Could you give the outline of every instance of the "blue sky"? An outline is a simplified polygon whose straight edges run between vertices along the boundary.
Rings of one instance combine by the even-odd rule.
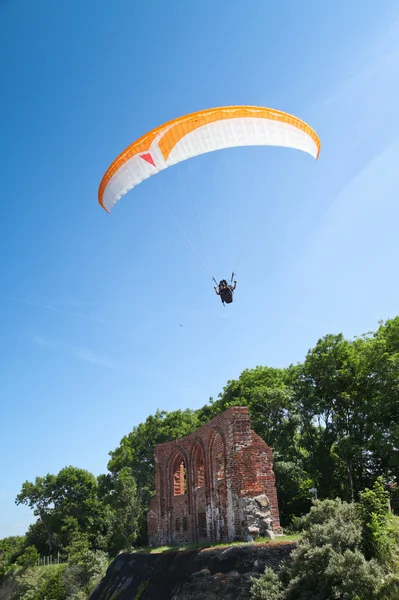
[[[23,482],[72,464],[97,474],[105,471],[109,453],[125,434],[157,409],[197,408],[219,393],[227,380],[256,365],[285,366],[301,360],[322,334],[342,332],[349,337],[377,328],[378,321],[398,314],[399,204],[399,9],[396,1],[386,0],[377,11],[375,1],[365,0],[361,8],[342,0],[327,5],[317,1],[268,3],[263,0],[240,2],[150,2],[78,0],[0,0],[0,24],[2,217],[0,223],[1,294],[1,338],[0,537],[24,532],[32,518],[29,510],[13,504]],[[143,183],[121,200],[110,216],[97,205],[97,188],[107,166],[133,139],[171,118],[200,109],[229,104],[265,105],[292,113],[308,122],[320,134],[322,149],[318,163],[305,154],[285,149],[245,148],[211,154],[180,164]],[[234,304],[223,308],[204,269],[165,207],[166,200],[218,278],[228,277],[236,258],[238,284]],[[196,219],[193,201],[198,208],[203,236]],[[233,243],[230,247],[229,210]]]

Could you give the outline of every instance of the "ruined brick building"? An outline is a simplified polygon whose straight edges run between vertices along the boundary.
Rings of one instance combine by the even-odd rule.
[[[248,409],[244,407],[231,407],[191,434],[174,441],[155,446],[155,472],[156,496],[151,500],[148,515],[148,530],[150,546],[205,540],[224,540],[229,541],[262,535],[273,536],[273,533],[281,533],[274,473],[272,463],[272,450],[260,437],[251,430]]]

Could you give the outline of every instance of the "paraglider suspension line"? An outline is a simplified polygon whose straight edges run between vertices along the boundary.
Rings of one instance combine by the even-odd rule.
[[[187,234],[184,228],[177,217],[168,204],[164,199],[165,206],[171,215],[175,220],[186,240],[199,259],[202,265],[212,279],[216,283],[215,279],[212,273],[206,264],[195,246]]]

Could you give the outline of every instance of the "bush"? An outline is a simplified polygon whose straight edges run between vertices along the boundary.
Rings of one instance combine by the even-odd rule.
[[[66,565],[54,565],[38,568],[28,568],[16,575],[15,580],[17,585],[17,589],[12,596],[12,600],[65,600],[66,596],[65,587],[63,581],[63,572]]]
[[[35,546],[31,545],[26,548],[23,553],[17,558],[16,563],[19,566],[26,568],[30,566],[35,566],[38,562],[40,557],[39,553],[35,547]]]
[[[399,529],[397,518],[393,516],[389,509],[389,493],[384,489],[382,478],[378,478],[371,490],[367,488],[360,493],[359,510],[362,520],[362,547],[366,558],[375,558],[384,568],[388,570],[394,566],[398,559],[397,555],[399,540]]]
[[[296,548],[278,574],[273,574],[268,568],[261,578],[253,581],[251,592],[253,600],[329,600],[334,598],[342,600],[383,600],[381,592],[384,579],[383,572],[376,560],[367,560],[361,551],[363,539],[362,534],[362,520],[356,505],[337,500],[315,501],[309,513],[297,522],[297,526],[303,531],[303,535]],[[395,582],[391,582],[390,590],[395,589]]]
[[[399,573],[390,573],[385,579],[381,588],[380,592],[380,596],[379,600],[398,600],[399,596]]]
[[[107,554],[99,550],[95,551],[87,549],[80,548],[76,554],[72,554],[69,562],[63,577],[64,584],[67,591],[67,600],[80,600],[80,598],[86,599],[89,593],[94,589],[105,574],[109,562]]]
[[[263,576],[257,579],[253,578],[253,582],[250,593],[252,600],[285,600],[286,596],[283,586],[277,574],[270,568],[266,568]]]

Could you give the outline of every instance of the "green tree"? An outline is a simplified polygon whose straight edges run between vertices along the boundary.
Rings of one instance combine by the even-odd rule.
[[[399,556],[399,519],[392,515],[389,508],[389,492],[385,490],[381,476],[376,480],[372,489],[367,488],[360,493],[359,510],[363,524],[363,550],[366,558],[376,558],[380,564],[388,570],[393,566],[398,566]]]
[[[26,543],[26,536],[10,536],[6,538],[0,539],[0,586],[1,586],[5,576],[10,570],[21,554],[23,554]]]
[[[105,549],[106,545],[108,522],[106,510],[99,496],[99,484],[95,476],[85,470],[72,467],[66,467],[57,474],[53,492],[54,512],[59,528],[59,533],[61,537],[61,545],[64,546],[68,544],[73,533],[79,531],[87,534],[92,547]]]
[[[32,545],[25,548],[24,552],[16,559],[16,564],[24,568],[31,566],[35,566],[38,562],[40,555],[36,548]]]
[[[157,410],[155,414],[148,417],[145,422],[135,426],[129,434],[123,437],[118,447],[109,453],[111,458],[108,464],[108,470],[112,473],[118,473],[123,467],[130,467],[136,480],[138,488],[142,490],[153,490],[154,486],[153,478],[155,466],[154,461],[154,445],[182,437],[192,432],[201,425],[198,415],[195,411],[188,409],[183,411],[179,410],[170,412]]]
[[[44,553],[43,548],[44,531],[48,548],[47,552],[51,554],[64,548],[78,532],[87,536],[93,548],[106,548],[109,531],[109,523],[107,510],[99,496],[99,487],[97,479],[86,470],[73,467],[65,467],[56,475],[49,474],[45,477],[37,477],[34,483],[25,482],[16,500],[17,504],[23,503],[29,506],[39,518],[37,523],[31,525],[26,536],[29,544],[34,544],[39,551]]]
[[[4,562],[11,563],[15,562],[16,558],[23,552],[25,546],[26,538],[25,536],[9,536],[0,540],[0,563]]]
[[[53,531],[54,529],[52,519],[53,490],[55,482],[55,476],[49,474],[44,477],[36,477],[34,483],[26,481],[22,486],[21,492],[17,495],[16,502],[17,505],[22,504],[26,505],[33,510],[33,514],[38,517],[42,527],[46,533],[48,549],[51,554],[53,547]]]
[[[26,533],[26,546],[34,545],[40,554],[41,555],[49,555],[51,552],[48,542],[48,532],[44,526],[42,521],[39,518],[37,521],[29,525],[28,529]],[[52,545],[52,549],[55,553],[59,546],[59,542],[57,533],[53,532],[51,533]],[[51,523],[51,517],[49,514],[48,518]]]
[[[369,429],[369,436],[367,445],[369,460],[368,470],[372,472],[372,476],[366,484],[371,485],[372,481],[377,475],[382,474],[388,479],[392,478],[397,479],[399,471],[399,336],[399,316],[385,322],[381,322],[377,331],[364,337],[368,337],[368,343],[365,354],[369,401],[368,406],[368,418],[372,425]]]
[[[85,600],[101,579],[105,574],[109,562],[107,554],[100,550],[92,550],[89,545],[88,539],[81,536],[75,538],[70,545],[66,549],[69,555],[69,560],[66,568],[63,573],[63,584],[65,588],[68,600]]]
[[[364,339],[349,341],[341,334],[326,336],[317,342],[316,347],[309,351],[303,364],[297,370],[297,384],[296,391],[300,400],[302,440],[313,460],[315,482],[326,496],[330,491],[328,481],[322,477],[323,473],[333,478],[341,472],[340,463],[345,467],[347,484],[346,488],[348,499],[355,499],[357,492],[361,487],[364,468],[364,443],[368,438],[371,422],[368,418],[369,398],[367,392],[367,372],[365,368],[365,347],[369,342]]]
[[[136,482],[129,467],[123,467],[118,473],[105,475],[100,476],[99,480],[104,502],[110,507],[110,520],[112,524],[112,532],[110,538],[110,550],[112,554],[124,549],[132,547],[140,532],[141,517],[143,509]]]
[[[301,422],[301,440],[311,459],[308,469],[323,496],[338,494],[349,499],[357,499],[359,490],[371,485],[378,475],[382,475],[388,480],[397,481],[399,462],[399,317],[379,324],[379,329],[348,341],[341,334],[324,336],[308,353],[303,364],[291,369],[293,385],[297,399]],[[346,474],[344,486],[343,469]]]
[[[12,596],[12,600],[67,600],[66,589],[63,580],[63,573],[65,569],[65,565],[50,565],[43,569],[33,568],[27,568],[17,573],[14,582],[16,588]]]
[[[258,366],[254,369],[247,369],[243,371],[238,379],[229,381],[216,401],[211,401],[210,406],[204,407],[197,412],[202,423],[234,405],[248,406],[252,428],[259,435],[273,448],[274,452],[284,455],[285,461],[297,457],[296,434],[298,427],[298,418],[293,391],[288,383],[288,372],[283,369]]]

